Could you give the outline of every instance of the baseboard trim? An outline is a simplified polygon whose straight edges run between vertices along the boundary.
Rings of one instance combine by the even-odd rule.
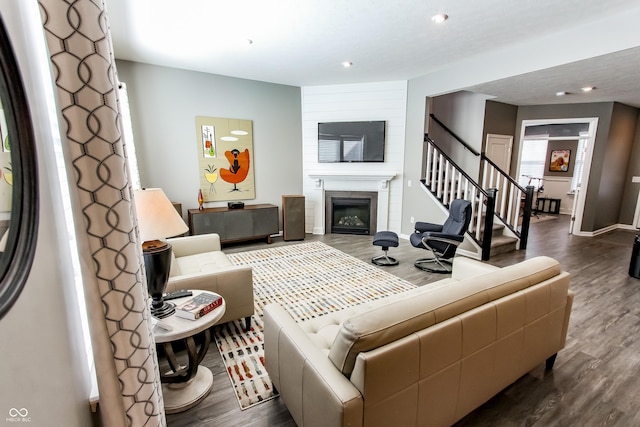
[[[627,230],[640,231],[639,229],[631,224],[618,224],[618,228],[620,229]]]
[[[632,225],[628,224],[613,224],[613,225],[596,230],[591,232],[585,231],[574,232],[573,235],[587,237],[593,237],[604,234],[608,232],[620,229],[627,230],[640,231],[640,230]]]

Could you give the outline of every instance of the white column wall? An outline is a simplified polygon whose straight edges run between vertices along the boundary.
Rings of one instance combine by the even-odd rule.
[[[378,230],[388,230],[400,232],[401,220],[406,111],[407,107],[407,81],[403,81],[302,87],[303,181],[303,191],[306,203],[306,233],[324,234],[324,183],[310,177],[310,175],[346,175],[340,186],[334,181],[329,189],[354,190],[364,190],[361,186],[356,185],[357,179],[350,179],[349,175],[374,175],[387,174],[395,176],[382,191],[379,196],[385,196],[388,190],[388,206],[378,206],[378,218],[386,218],[386,223],[378,222]],[[317,163],[318,123],[336,121],[372,121],[375,120],[386,120],[385,162],[381,163]],[[353,187],[348,183],[355,183]]]

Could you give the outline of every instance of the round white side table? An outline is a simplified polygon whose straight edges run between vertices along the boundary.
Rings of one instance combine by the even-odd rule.
[[[223,298],[221,305],[205,315],[195,320],[184,319],[173,314],[157,322],[153,329],[156,344],[162,345],[171,370],[161,373],[161,379],[163,390],[165,413],[170,414],[184,411],[196,405],[207,396],[213,386],[213,376],[210,370],[200,364],[208,349],[210,341],[210,327],[217,323],[224,314],[226,306]],[[175,355],[172,343],[183,340],[187,353],[187,360],[185,364],[181,363]],[[206,293],[220,296],[216,293],[200,290],[192,290],[193,295],[170,301],[177,306],[202,293]],[[200,333],[203,334],[203,340],[198,344],[193,338]]]

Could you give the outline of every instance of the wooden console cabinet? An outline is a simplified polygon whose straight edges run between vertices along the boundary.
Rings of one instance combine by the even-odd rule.
[[[221,243],[235,242],[265,238],[267,243],[271,243],[270,235],[279,233],[278,214],[278,207],[270,204],[258,204],[254,205],[247,205],[240,209],[230,209],[226,207],[200,209],[188,209],[188,216],[190,235],[217,233],[220,237]]]

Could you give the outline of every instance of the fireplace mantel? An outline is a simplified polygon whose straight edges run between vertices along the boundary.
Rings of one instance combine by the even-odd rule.
[[[308,174],[309,177],[313,179],[330,179],[353,180],[383,180],[388,181],[394,178],[397,174],[394,172],[361,171],[343,172],[345,171],[313,171]]]
[[[374,191],[378,193],[377,208],[377,230],[388,230],[389,196],[389,182],[397,176],[397,173],[392,171],[309,171],[307,176],[315,181],[315,190],[318,195],[311,198],[318,204],[314,210],[314,223],[313,234],[325,234],[325,191]]]

